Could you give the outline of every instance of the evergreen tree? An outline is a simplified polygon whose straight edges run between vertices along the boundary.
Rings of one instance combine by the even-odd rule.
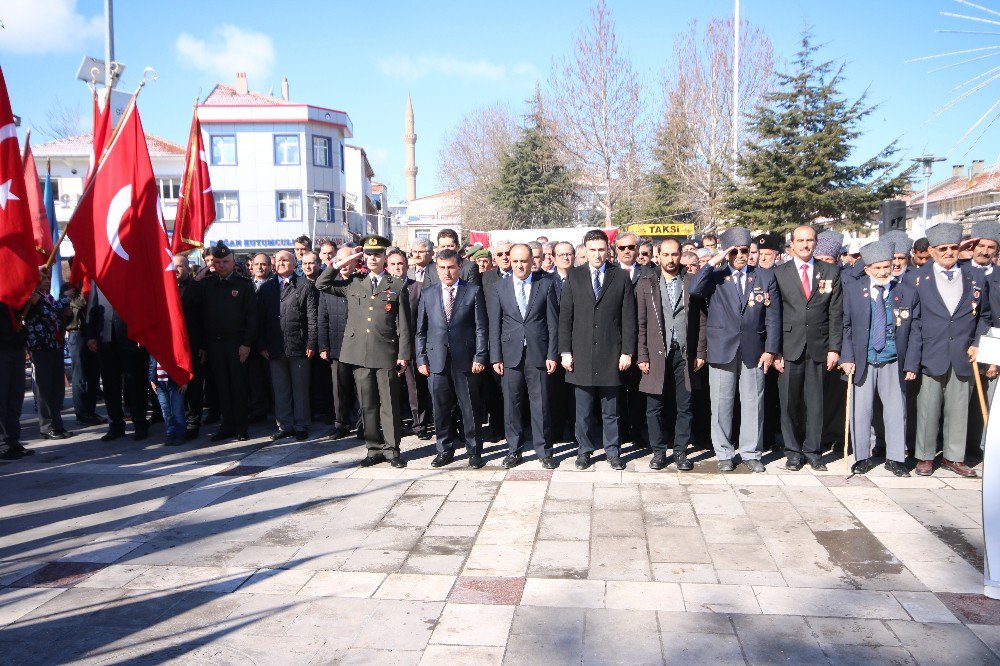
[[[662,223],[678,222],[687,222],[694,218],[692,213],[677,215],[686,212],[682,199],[682,180],[674,168],[669,151],[689,153],[686,141],[679,140],[671,135],[671,128],[664,125],[657,130],[652,150],[655,166],[647,175],[648,197],[640,212],[641,219],[656,219]]]
[[[835,69],[832,62],[814,63],[817,48],[806,33],[796,57],[796,73],[779,73],[776,91],[767,95],[750,120],[749,132],[752,137],[739,161],[738,178],[726,204],[738,223],[751,228],[783,232],[821,217],[841,219],[845,226],[859,228],[869,220],[881,200],[897,196],[907,188],[911,169],[900,172],[901,162],[897,157],[896,141],[857,166],[850,163],[853,142],[861,135],[858,125],[878,107],[866,105],[866,95],[853,102],[846,101],[838,91],[843,79],[843,65]]]
[[[568,171],[559,161],[540,102],[540,96],[536,96],[535,108],[520,136],[501,160],[498,178],[490,194],[491,203],[503,211],[505,226],[512,229],[551,226],[567,226],[573,224],[575,187]]]

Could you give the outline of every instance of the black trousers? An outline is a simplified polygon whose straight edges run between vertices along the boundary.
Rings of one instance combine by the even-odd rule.
[[[273,394],[269,363],[258,352],[252,351],[246,363],[249,380],[248,391],[248,413],[255,419],[262,419],[269,413],[274,413]]]
[[[453,416],[456,406],[461,416],[461,433],[464,445],[469,455],[480,455],[482,446],[482,439],[480,423],[480,403],[479,376],[472,374],[471,369],[458,367],[448,358],[442,373],[430,373],[428,381],[434,414],[437,450],[442,453],[454,451],[457,443],[454,433],[456,425]]]
[[[560,365],[552,375],[548,375],[549,393],[549,407],[550,418],[548,422],[549,442],[553,443],[572,440],[574,436],[576,403],[574,386],[565,381],[565,371]]]
[[[236,434],[246,432],[248,425],[249,396],[248,391],[249,378],[246,364],[239,361],[239,348],[241,344],[239,340],[214,339],[207,342],[208,366],[218,394],[221,420],[220,432]]]
[[[68,333],[67,338],[72,364],[72,396],[75,417],[79,419],[95,414],[97,394],[100,384],[100,374],[98,355],[87,347],[85,336],[76,330]]]
[[[331,373],[327,371],[328,363],[315,354],[309,361],[310,371],[310,408],[313,420],[324,420],[328,423],[334,423],[333,386]]]
[[[536,454],[540,458],[550,457],[553,452],[550,423],[549,377],[544,367],[540,368],[527,365],[523,362],[516,366],[504,366],[504,374],[502,380],[504,399],[505,432],[510,454],[516,454],[524,448],[527,440],[533,444]],[[526,425],[530,420],[530,428]]]
[[[21,432],[20,418],[22,412],[25,393],[25,354],[22,346],[12,349],[0,348],[0,431],[6,444],[11,444],[19,441]]]
[[[781,416],[781,427],[787,460],[804,458],[811,462],[818,461],[821,456],[821,441],[824,424],[824,383],[826,371],[824,362],[816,362],[807,357],[794,361],[785,360],[784,372],[780,374],[778,383],[782,409]]]
[[[589,454],[597,449],[599,443],[603,443],[603,447],[608,458],[615,458],[620,456],[619,413],[619,386],[606,387],[576,386],[576,438],[580,454]],[[596,418],[599,412],[601,419]]]
[[[362,414],[364,438],[369,451],[381,452],[390,458],[399,456],[399,450],[402,432],[402,417],[400,404],[402,381],[395,368],[368,368],[360,366],[352,366]]]
[[[192,367],[193,377],[185,391],[184,397],[186,429],[190,431],[198,430],[201,424],[204,394],[205,373],[205,366],[201,363],[196,350],[192,350]]]
[[[404,373],[407,389],[408,404],[412,419],[412,427],[415,432],[429,427],[432,401],[428,383],[428,378],[417,372],[411,364]]]
[[[63,353],[61,348],[33,350],[29,352],[33,367],[33,376],[32,389],[38,415],[40,433],[50,433],[64,430],[61,412],[65,396],[65,377],[63,365]]]
[[[781,403],[779,399],[778,377],[780,373],[772,367],[764,376],[764,394],[763,443],[765,448],[777,448],[777,436],[780,431],[781,415]],[[840,420],[843,421],[843,413]]]
[[[355,383],[354,366],[343,363],[336,359],[330,359],[334,410],[335,416],[335,425],[339,428],[353,428],[360,418],[360,408]]]
[[[687,361],[683,353],[678,349],[672,349],[666,359],[664,389],[662,394],[645,394],[646,404],[646,420],[650,445],[654,451],[666,451],[668,440],[674,443],[672,447],[675,453],[684,453],[691,438],[692,413],[691,408],[691,394],[685,383]]]
[[[645,401],[645,394],[641,393],[638,388],[641,377],[641,372],[634,363],[626,372],[622,373],[622,383],[620,397],[621,416],[623,417],[621,429],[623,441],[630,442],[639,447],[645,448],[649,445],[647,429],[641,426],[646,412]]]
[[[122,434],[125,429],[123,402],[128,405],[129,413],[136,432],[144,432],[148,430],[147,411],[147,396],[149,391],[148,374],[149,357],[145,350],[131,342],[121,343],[113,341],[100,343],[99,350],[101,377],[110,430]]]

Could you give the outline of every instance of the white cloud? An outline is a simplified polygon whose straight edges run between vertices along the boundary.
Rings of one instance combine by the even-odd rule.
[[[26,54],[41,54],[79,51],[86,45],[99,41],[103,31],[103,14],[86,17],[77,12],[77,0],[0,0],[0,20],[5,25],[0,34],[0,49],[11,52]]]
[[[175,44],[178,57],[184,64],[214,76],[222,80],[229,80],[238,72],[246,72],[251,82],[265,80],[269,74],[275,59],[275,53],[272,39],[267,34],[251,32],[232,25],[224,25],[214,30],[210,40],[202,40],[186,33],[179,35]]]
[[[523,62],[512,65],[491,62],[484,59],[464,59],[449,55],[421,54],[412,56],[399,54],[379,58],[376,62],[378,68],[384,75],[405,80],[412,81],[434,75],[473,81],[496,81],[513,77],[533,77],[536,73],[536,68],[530,63]]]

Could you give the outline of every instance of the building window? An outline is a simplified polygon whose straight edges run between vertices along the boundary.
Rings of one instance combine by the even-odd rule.
[[[345,170],[345,147],[343,142],[340,142],[339,146],[340,154],[340,169],[343,173]]]
[[[331,138],[320,136],[312,136],[313,154],[313,163],[315,166],[328,167],[332,167]]]
[[[181,185],[180,178],[159,178],[157,181],[159,193],[161,200],[175,200],[179,198]]]
[[[274,165],[297,165],[300,163],[299,140],[299,135],[275,135],[274,140]]]
[[[346,196],[342,195],[340,199],[340,208],[342,215],[342,220],[345,225],[347,225],[347,205]]]
[[[316,222],[330,222],[334,220],[333,211],[334,213],[334,192],[316,191],[315,194],[320,195],[324,195],[326,199],[318,197],[314,199],[316,207]]]
[[[414,229],[414,240],[430,240],[431,234],[431,230],[428,228],[421,229]]]
[[[237,165],[236,139],[235,135],[218,135],[211,137],[211,164],[216,166]]]
[[[280,221],[302,221],[302,204],[300,191],[279,191],[277,194],[277,219]]]
[[[216,208],[216,220],[220,222],[239,222],[239,202],[238,193],[234,191],[215,191],[214,196]]]

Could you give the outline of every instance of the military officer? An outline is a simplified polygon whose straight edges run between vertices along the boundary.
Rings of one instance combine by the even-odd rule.
[[[248,390],[249,379],[247,363],[252,345],[256,342],[258,328],[256,294],[252,281],[235,272],[235,261],[231,250],[221,242],[211,248],[214,270],[197,283],[196,310],[200,315],[202,349],[198,352],[202,363],[207,363],[214,384],[218,392],[222,422],[219,430],[210,440],[217,442],[235,436],[239,441],[247,440],[248,408],[249,399]]]
[[[315,285],[318,290],[343,297],[347,300],[348,313],[340,361],[352,366],[363,417],[364,433],[368,454],[361,464],[367,466],[386,461],[396,469],[407,466],[399,451],[402,432],[402,377],[413,356],[412,320],[405,278],[395,277],[386,271],[386,252],[391,242],[383,236],[371,235],[362,238],[361,247],[348,257],[334,261],[317,280]],[[368,274],[356,273],[347,278],[339,277],[340,264],[359,258],[363,254]]]

